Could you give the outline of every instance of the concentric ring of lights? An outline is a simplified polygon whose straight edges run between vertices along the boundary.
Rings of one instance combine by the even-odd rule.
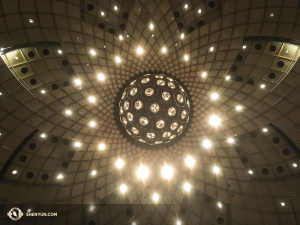
[[[190,104],[187,94],[181,85],[177,81],[170,77],[163,74],[146,74],[131,82],[125,89],[122,94],[118,107],[120,121],[128,134],[136,140],[141,143],[158,146],[161,144],[170,142],[182,133],[189,120]]]

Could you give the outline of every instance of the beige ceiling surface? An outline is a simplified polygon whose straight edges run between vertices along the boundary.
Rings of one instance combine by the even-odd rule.
[[[25,204],[22,209],[32,208],[41,203],[97,205],[103,214],[110,212],[110,216],[103,220],[95,214],[87,212],[85,225],[92,219],[98,224],[132,224],[133,220],[138,224],[176,224],[176,219],[179,215],[185,224],[220,224],[219,216],[225,219],[225,224],[300,224],[299,196],[300,192],[299,168],[300,164],[299,156],[294,149],[300,146],[300,64],[297,60],[300,28],[299,0],[280,1],[244,0],[217,1],[213,8],[208,7],[211,1],[177,1],[170,6],[168,0],[135,1],[131,9],[127,8],[129,1],[88,1],[8,0],[1,2],[0,33],[0,48],[16,47],[16,52],[10,51],[5,57],[20,56],[30,48],[40,56],[32,60],[25,55],[21,62],[9,67],[0,59],[0,170],[4,168],[7,162],[24,139],[37,128],[37,133],[29,140],[13,159],[0,182],[0,202],[3,221],[7,222],[5,203]],[[190,128],[174,146],[156,151],[145,150],[131,144],[118,129],[114,116],[115,101],[119,91],[125,83],[137,74],[154,70],[168,73],[182,82],[189,93],[193,112]],[[133,205],[145,206],[142,210],[132,207],[134,219],[121,220],[122,211],[99,206],[99,201],[118,191],[121,184],[126,184],[128,189],[124,197]],[[24,77],[25,87],[20,83],[11,70],[27,64],[30,73]],[[47,222],[49,224],[80,224],[79,214]],[[146,165],[151,173],[143,183],[136,175],[136,169],[142,164]],[[174,168],[174,176],[167,182],[160,174],[161,169],[166,163]],[[210,126],[209,117],[214,114],[220,117],[221,125],[217,128]],[[187,156],[195,157],[195,166],[190,169],[184,164]],[[193,191],[188,194],[183,189],[184,182],[190,182]],[[153,204],[152,196],[155,191],[160,195],[159,205]],[[123,159],[126,165],[121,169],[117,169],[115,163],[117,159]],[[202,146],[205,139],[212,141],[212,147],[207,149]],[[294,57],[284,54],[285,49],[294,49]],[[148,12],[150,22],[145,24],[145,16],[140,12]],[[42,50],[46,48],[50,50],[50,56],[43,56]],[[182,203],[185,195],[190,197],[188,206]],[[98,72],[106,76],[103,82],[97,79]],[[212,100],[210,96],[215,92],[219,94],[218,100]],[[221,169],[219,175],[212,172],[215,165]],[[285,62],[286,67],[281,68],[277,66],[280,60]],[[38,79],[36,85],[30,85],[30,78]],[[279,51],[269,51],[270,45],[275,45]],[[139,56],[136,51],[139,46],[145,50]],[[273,71],[277,79],[270,79],[268,74]],[[89,95],[96,98],[94,104],[88,101]],[[106,144],[104,150],[97,149],[100,143]],[[101,22],[106,24],[103,30],[96,25]],[[177,25],[180,21],[185,27],[179,31]],[[129,14],[128,20],[121,17],[125,11]],[[97,122],[93,129],[89,125],[90,120]],[[221,210],[215,205],[221,201],[224,206]],[[51,47],[49,42],[57,42],[59,47]],[[186,214],[180,213],[183,204],[187,210]],[[95,5],[91,12],[86,8],[89,4]],[[69,62],[67,67],[61,64],[64,58]],[[229,144],[227,138],[235,138],[235,143]],[[244,78],[242,83],[235,79],[239,75]],[[74,83],[78,77],[82,82],[81,86]],[[206,195],[213,199],[209,204],[205,200]],[[119,24],[126,24],[125,31],[119,28]],[[254,49],[256,44],[262,44],[261,50]],[[189,26],[194,26],[195,31],[188,32]],[[75,142],[81,142],[81,147],[75,148]],[[175,18],[174,11],[180,12],[179,18]],[[204,26],[197,26],[200,19],[204,22]],[[67,75],[71,69],[75,71],[75,75]],[[240,112],[234,108],[239,105],[243,107]],[[59,174],[63,174],[63,180],[56,179]],[[153,32],[149,28],[151,21],[154,25]],[[231,69],[234,65],[238,67],[236,73]],[[72,115],[66,115],[66,110],[72,110]],[[110,33],[108,29],[115,29],[115,35]],[[164,47],[168,48],[165,54],[160,50]],[[242,61],[237,60],[238,54],[243,56]],[[120,64],[115,61],[117,55],[121,60]],[[36,92],[37,98],[27,90]],[[250,78],[254,80],[253,84],[247,83]],[[48,174],[47,179],[42,179],[43,174]],[[119,199],[110,204],[120,204]],[[46,94],[40,94],[40,90],[46,90]],[[55,53],[60,48],[63,54]],[[185,55],[189,57],[188,61],[183,60]],[[42,133],[46,134],[46,138],[41,138]],[[269,41],[260,37],[270,37]],[[200,197],[193,195],[199,191]],[[181,39],[182,31],[186,36]],[[116,4],[119,10],[113,10]],[[207,77],[201,77],[206,71]],[[262,90],[261,84],[267,85]],[[18,174],[11,174],[16,169]],[[97,175],[91,174],[96,169]],[[93,56],[91,50],[97,52]],[[123,40],[118,39],[123,34]],[[30,172],[34,175],[28,178]]]

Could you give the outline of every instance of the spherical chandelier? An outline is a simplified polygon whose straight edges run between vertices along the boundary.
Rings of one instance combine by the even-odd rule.
[[[130,83],[130,85],[123,91],[119,105],[119,112],[120,120],[129,135],[136,139],[137,141],[151,145],[157,145],[170,142],[182,133],[189,119],[190,105],[187,94],[181,85],[175,80],[163,74],[146,74]]]

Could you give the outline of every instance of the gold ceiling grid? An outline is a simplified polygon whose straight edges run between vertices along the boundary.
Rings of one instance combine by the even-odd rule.
[[[3,94],[0,98],[0,112],[1,124],[0,131],[7,130],[7,139],[0,138],[2,155],[0,165],[12,152],[2,146],[12,149],[25,138],[34,126],[47,134],[47,141],[41,140],[38,134],[35,139],[39,145],[37,150],[24,149],[23,154],[29,154],[28,161],[15,167],[20,171],[13,179],[20,184],[0,183],[2,200],[7,201],[18,200],[16,196],[24,197],[24,201],[83,203],[89,203],[94,200],[100,186],[101,197],[106,196],[116,189],[121,182],[128,181],[135,173],[134,167],[130,170],[126,167],[121,173],[114,171],[115,160],[121,156],[128,165],[138,160],[154,165],[165,163],[174,158],[174,168],[182,169],[182,163],[187,154],[194,154],[197,164],[195,171],[182,171],[179,177],[186,176],[196,189],[223,202],[231,205],[231,217],[234,224],[266,224],[270,221],[289,224],[297,224],[294,213],[298,211],[299,179],[293,176],[285,176],[288,170],[297,173],[297,169],[284,167],[284,179],[266,179],[271,173],[253,182],[247,173],[248,169],[241,161],[240,155],[236,153],[235,147],[227,143],[227,138],[236,134],[247,136],[241,147],[247,153],[248,163],[259,162],[263,164],[254,165],[255,173],[261,173],[261,166],[270,164],[277,177],[277,162],[281,165],[297,162],[297,157],[291,152],[287,156],[282,153],[283,149],[288,147],[284,141],[275,145],[272,141],[276,135],[269,129],[270,133],[265,133],[255,139],[255,149],[247,135],[252,131],[259,131],[272,121],[291,137],[294,143],[299,143],[299,86],[299,69],[298,62],[270,95],[268,91],[242,83],[224,79],[238,54],[242,49],[244,36],[273,36],[297,40],[299,22],[286,15],[297,15],[299,1],[222,1],[222,13],[219,19],[206,24],[181,40],[176,21],[172,21],[173,11],[168,7],[168,1],[151,1],[153,6],[161,11],[156,18],[154,36],[139,18],[139,5],[146,7],[145,1],[137,1],[129,14],[126,30],[130,36],[121,42],[110,34],[81,21],[79,2],[39,1],[2,1],[4,16],[1,21],[4,25],[1,30],[0,47],[7,47],[32,41],[34,36],[36,41],[61,41],[64,53],[83,83],[81,91],[76,87],[71,86],[51,92],[51,97],[56,99],[58,103],[48,105],[36,114],[24,106],[29,101],[19,97],[24,89],[12,87],[14,76],[2,76],[8,72],[6,66],[1,64],[0,89]],[[131,77],[146,70],[161,70],[173,74],[184,83],[192,94],[193,106],[197,112],[192,122],[193,126],[175,149],[166,149],[159,152],[147,152],[133,146],[122,137],[117,129],[111,116],[115,97],[120,87]],[[38,160],[45,161],[56,159],[51,164],[61,168],[60,160],[66,157],[70,160],[64,180],[58,185],[25,185],[36,178],[41,179],[38,168],[34,169],[34,160]],[[158,224],[172,221],[171,207],[163,207],[151,210],[152,206],[148,206],[143,212],[134,211],[135,218],[147,223]],[[193,215],[186,218],[188,223],[218,224],[212,211],[195,206]],[[50,140],[55,133],[61,138],[83,142],[82,147],[78,149],[73,157],[59,155],[66,149],[60,140],[57,146]],[[175,179],[161,189],[161,194],[173,196],[182,192],[181,187],[183,180]],[[135,203],[141,203],[144,195],[135,193],[143,193],[144,185],[139,181],[134,181],[130,188]],[[222,128],[212,129],[206,121],[212,112],[223,114]],[[91,111],[100,118],[98,130],[87,128],[87,123],[92,118]],[[208,151],[202,147],[202,141],[207,138],[212,140],[214,147]],[[95,150],[99,141],[105,141],[108,151],[99,152]],[[219,165],[221,169],[220,176],[212,175],[211,164]],[[85,101],[89,95],[95,95],[98,103],[93,106]],[[138,57],[135,50],[140,43],[147,54]],[[80,221],[80,212],[69,218],[65,217],[70,223]],[[95,77],[97,72],[103,72],[106,79],[100,84]],[[64,112],[68,105],[74,112],[72,117],[66,119]],[[86,218],[87,224],[92,217],[98,224],[102,219],[91,213]],[[122,63],[118,66],[113,62],[116,54],[121,54]],[[210,96],[214,92],[221,94],[218,101],[212,102]],[[239,114],[232,108],[238,104],[243,104],[243,111]],[[36,171],[34,179],[25,178],[30,169]],[[106,220],[120,219],[123,210]],[[168,49],[167,55],[163,55],[160,50],[164,43]],[[97,57],[92,57],[89,53],[92,47],[97,51]],[[91,177],[91,171],[99,167],[97,177]],[[184,54],[189,54],[191,60],[187,62],[182,61]],[[210,46],[215,46],[215,52],[209,53]],[[251,59],[248,65],[255,65],[255,59]],[[31,17],[35,21],[32,25],[27,21]],[[207,72],[206,79],[201,76],[203,71]],[[286,202],[286,207],[279,206],[282,201]],[[180,208],[175,207],[175,214],[180,212]],[[186,12],[183,3],[180,12]],[[265,29],[272,23],[272,30]],[[271,12],[275,14],[273,18],[269,16]],[[55,176],[59,170],[53,169]],[[107,206],[103,211],[110,212]],[[36,193],[35,198],[29,193]]]

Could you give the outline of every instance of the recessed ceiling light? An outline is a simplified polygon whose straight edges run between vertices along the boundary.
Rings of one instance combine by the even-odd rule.
[[[45,133],[41,134],[42,139],[43,138],[47,137],[46,136]]]
[[[217,204],[219,208],[222,208],[222,204],[220,202]]]
[[[191,157],[190,156],[186,158],[185,162],[188,167],[193,167],[195,162],[195,160]]]
[[[98,79],[101,81],[103,81],[105,78],[103,74],[98,74]]]
[[[183,32],[181,35],[182,40],[183,39],[185,35],[184,34]]]
[[[12,173],[13,174],[17,174],[17,170],[13,170]]]
[[[214,49],[214,47],[211,47],[210,49],[211,53]]]
[[[243,110],[242,109],[242,106],[238,105],[237,107],[236,105],[236,110],[239,111]]]
[[[296,169],[297,165],[296,162],[295,164],[294,162],[293,167],[295,167]]]
[[[137,173],[138,177],[142,179],[142,180],[146,179],[149,173],[149,170],[144,166],[140,166],[137,171]]]
[[[188,5],[186,3],[184,7],[187,9],[188,7]]]
[[[162,170],[162,174],[165,178],[170,179],[171,178],[173,174],[173,170],[170,166],[166,165],[167,166],[164,166]]]
[[[234,141],[234,139],[232,138],[228,138],[228,140],[227,140],[229,143],[233,143]]]
[[[216,127],[220,125],[220,121],[219,117],[218,117],[214,115],[215,116],[211,116],[209,120],[209,121],[211,125]]]
[[[106,14],[102,11],[101,14],[103,16]]]
[[[96,55],[96,52],[93,50],[92,50],[89,52],[93,55]]]
[[[151,31],[154,27],[154,26],[151,22],[150,27]]]
[[[96,123],[93,121],[91,121],[90,124],[91,127],[95,127]]]
[[[89,210],[92,211],[96,208],[94,206],[90,206]]]
[[[248,171],[249,174],[253,174],[253,171],[251,170]]]
[[[205,148],[210,148],[212,144],[211,143],[209,140],[204,140],[203,145]]]
[[[118,10],[118,7],[116,6],[114,6],[114,10]]]
[[[75,84],[77,85],[81,85],[81,83],[82,83],[80,79],[75,79]]]
[[[123,40],[123,36],[121,35],[119,35],[119,39],[122,40]]]
[[[153,196],[153,200],[156,201],[158,201],[159,197],[159,195],[155,193]]]
[[[207,73],[205,72],[203,72],[202,75],[203,78],[207,76]]]
[[[188,55],[185,55],[184,58],[186,62],[189,58]]]
[[[33,19],[29,19],[29,22],[32,23],[34,22]]]
[[[127,189],[127,187],[123,184],[122,186],[121,184],[120,191],[123,193],[125,193]]]
[[[100,145],[98,146],[100,150],[104,150],[105,148],[105,144],[101,143],[102,144],[98,144]]]
[[[96,101],[95,97],[91,96],[90,95],[89,100],[90,102],[94,103]]]
[[[72,111],[70,110],[66,110],[66,114],[69,115],[73,114],[72,113]]]
[[[60,50],[57,51],[59,52],[57,53],[62,54],[62,51]]]
[[[267,128],[263,128],[263,132],[267,132],[269,130]]]
[[[246,49],[246,45],[242,45],[244,46],[241,48]]]
[[[117,168],[122,168],[124,164],[124,161],[120,159],[118,160],[117,160],[116,164]]]
[[[230,78],[230,76],[226,76],[226,78],[224,79],[229,80]]]
[[[264,85],[263,83],[260,87],[263,89],[266,87],[265,83]]]
[[[219,167],[215,166],[213,168],[213,172],[217,174],[220,172],[220,171]]]
[[[270,13],[270,17],[274,17],[274,13]]]
[[[81,143],[79,142],[75,142],[75,147],[80,147],[81,145]]]
[[[200,14],[201,13],[201,9],[198,9],[198,13]]]
[[[163,53],[166,53],[167,50],[166,47],[163,47],[162,50]]]
[[[137,50],[138,55],[139,54],[142,54],[143,52],[143,50],[140,46]]]
[[[213,93],[211,96],[212,99],[214,100],[218,99],[219,95],[217,93]]]
[[[61,174],[57,176],[58,179],[62,179],[63,177]]]
[[[44,94],[47,92],[45,90],[41,90],[41,93]]]
[[[93,171],[92,171],[91,175],[94,175],[92,176],[96,175],[97,172],[95,170]]]
[[[281,206],[285,206],[285,203],[283,202],[281,202]]]
[[[119,63],[121,62],[120,56],[119,58],[117,55],[116,60],[116,62]]]
[[[184,191],[185,189],[188,193],[190,191],[191,187],[192,186],[188,183],[185,183],[184,186]]]

